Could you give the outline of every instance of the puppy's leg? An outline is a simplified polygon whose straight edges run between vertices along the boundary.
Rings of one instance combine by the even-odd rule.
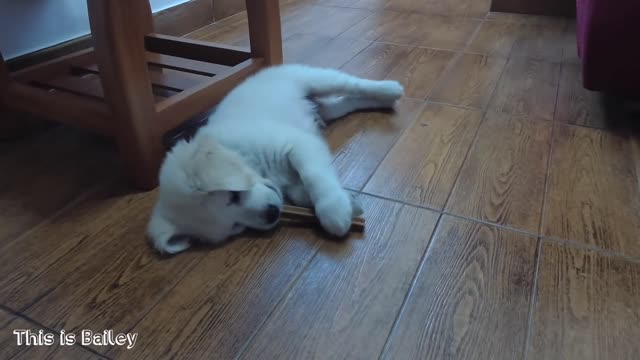
[[[296,206],[307,207],[312,207],[313,204],[302,183],[290,186],[285,191],[289,200]],[[360,216],[363,214],[363,210],[361,202],[355,194],[352,193],[350,194],[353,211],[353,216]]]
[[[314,99],[318,106],[317,110],[324,123],[327,124],[348,114],[358,110],[373,109],[379,109],[392,108],[395,101],[393,98],[366,98],[342,96],[340,97],[331,97]]]
[[[289,186],[285,189],[286,195],[293,204],[297,206],[305,207],[309,207],[313,205],[302,183]]]
[[[175,254],[187,250],[191,245],[190,240],[185,237],[179,237],[175,238],[176,232],[176,228],[159,214],[154,211],[153,213],[147,229],[147,234],[153,245],[159,252],[164,253]]]
[[[333,167],[331,154],[326,144],[317,138],[304,138],[293,146],[289,154],[289,161],[299,175],[315,211],[317,217],[324,229],[333,235],[344,236],[350,228],[353,215],[353,206],[351,196],[341,185]]]
[[[320,97],[336,95],[344,95],[356,97],[369,98],[390,99],[395,100],[399,98],[404,94],[404,90],[401,84],[396,81],[377,81],[359,78],[334,69],[316,68],[297,65],[293,65],[291,75],[295,77],[298,81],[302,81],[307,95],[314,97]]]

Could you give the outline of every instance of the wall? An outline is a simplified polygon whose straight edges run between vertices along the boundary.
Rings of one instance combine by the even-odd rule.
[[[6,60],[85,35],[90,32],[87,11],[86,0],[0,0],[0,50]],[[189,0],[151,0],[152,11],[156,12]]]

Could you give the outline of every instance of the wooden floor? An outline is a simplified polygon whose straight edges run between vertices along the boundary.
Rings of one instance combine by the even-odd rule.
[[[488,13],[489,0],[317,0],[283,4],[282,15],[286,61],[338,68],[367,78],[400,80],[408,91],[394,113],[359,113],[332,125],[327,132],[343,184],[358,193],[366,207],[367,229],[342,243],[326,240],[319,231],[283,227],[272,233],[242,238],[222,248],[205,248],[166,258],[155,255],[142,236],[156,193],[134,193],[126,184],[112,144],[73,129],[59,128],[13,143],[0,144],[0,359],[78,358],[125,359],[281,359],[342,358],[357,359],[638,359],[640,340],[640,142],[624,132],[610,130],[598,96],[581,88],[572,20]],[[86,345],[58,346],[59,332],[80,334],[85,329],[139,334],[135,347]],[[247,45],[246,16],[239,14],[190,34],[192,38]],[[56,335],[55,346],[16,346],[15,329],[42,330]]]

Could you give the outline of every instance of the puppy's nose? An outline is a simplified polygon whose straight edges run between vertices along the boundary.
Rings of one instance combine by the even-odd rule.
[[[266,222],[270,224],[275,222],[279,219],[280,215],[280,208],[274,205],[268,205],[268,206],[265,212],[265,218]]]

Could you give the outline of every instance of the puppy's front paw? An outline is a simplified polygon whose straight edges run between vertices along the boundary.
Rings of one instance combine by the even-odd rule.
[[[364,214],[364,210],[361,202],[357,194],[353,193],[350,193],[352,208],[353,214],[352,212],[352,217],[358,217],[363,215]]]
[[[315,206],[315,212],[322,226],[325,230],[333,235],[341,237],[347,234],[351,226],[353,210],[351,198],[346,192],[342,191],[342,192],[328,196],[317,202]]]
[[[238,224],[234,224],[231,229],[230,232],[230,236],[234,236],[239,234],[245,231],[246,229],[246,227]]]
[[[404,95],[404,88],[399,82],[390,80],[386,80],[378,82],[377,92],[379,97],[385,99],[392,101],[396,100],[400,98]]]

